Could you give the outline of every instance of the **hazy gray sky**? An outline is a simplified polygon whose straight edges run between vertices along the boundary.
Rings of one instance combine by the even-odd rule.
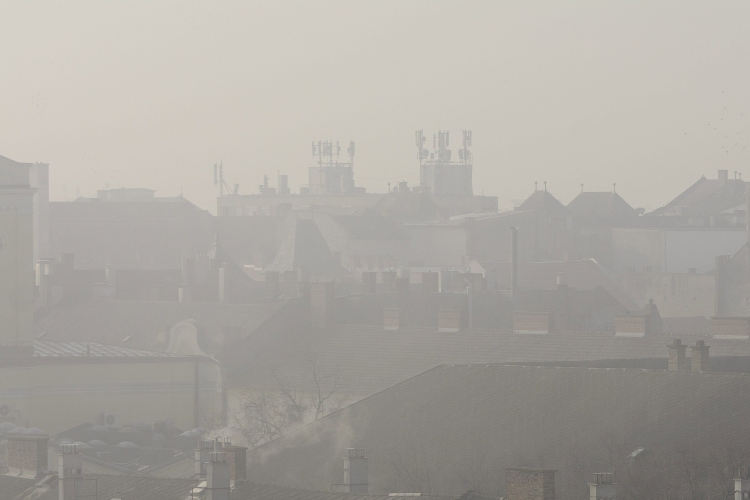
[[[750,174],[750,2],[661,3],[657,2],[427,2],[417,1],[331,2],[26,2],[0,3],[0,154],[21,161],[50,162],[52,199],[88,195],[104,187],[151,187],[161,195],[183,194],[204,208],[215,209],[212,164],[223,159],[227,182],[240,184],[240,193],[255,192],[264,174],[288,173],[293,190],[306,181],[312,139],[356,140],[356,183],[383,193],[389,181],[419,182],[413,131],[422,128],[429,137],[438,128],[452,130],[456,150],[462,127],[474,130],[474,192],[499,196],[501,208],[531,193],[534,181],[548,181],[549,190],[566,203],[581,190],[612,190],[612,184],[634,206],[658,207],[704,174],[714,178],[719,167]]]

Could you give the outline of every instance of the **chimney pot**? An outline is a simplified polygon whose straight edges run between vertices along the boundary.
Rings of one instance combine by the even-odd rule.
[[[698,340],[695,346],[691,346],[692,355],[691,370],[697,372],[709,371],[709,352],[710,346],[707,346],[703,340]]]

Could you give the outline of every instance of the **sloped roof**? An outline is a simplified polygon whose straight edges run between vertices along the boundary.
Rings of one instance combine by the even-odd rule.
[[[616,443],[621,452],[641,448],[667,450],[689,445],[706,446],[714,440],[730,441],[745,432],[742,416],[750,412],[750,398],[737,396],[750,393],[750,375],[645,370],[562,367],[532,367],[489,364],[440,366],[314,422],[256,450],[263,460],[249,461],[255,479],[265,482],[323,488],[341,469],[341,449],[347,445],[365,449],[369,457],[369,491],[379,492],[411,482],[392,465],[417,460],[429,469],[429,480],[416,483],[442,494],[458,494],[468,481],[479,483],[480,492],[498,488],[505,468],[522,465],[558,469],[558,489],[565,491],[564,479],[574,476],[576,453],[592,456],[606,453],[606,443]]]
[[[50,256],[55,257],[62,253],[75,253],[76,269],[103,269],[107,265],[113,265],[120,269],[181,269],[182,257],[191,257],[200,252],[206,252],[213,243],[216,231],[214,218],[206,211],[202,210],[184,198],[178,197],[156,202],[50,202]]]
[[[82,484],[82,491],[78,492],[81,498],[89,498],[131,500],[184,500],[189,494],[191,488],[197,485],[200,481],[193,479],[168,479],[128,476],[104,475],[85,475]],[[36,487],[37,480],[0,475],[0,491],[3,499],[24,500],[58,500],[58,480],[53,476],[49,483]]]
[[[370,395],[441,364],[462,364],[652,358],[667,358],[666,344],[676,337],[692,345],[699,338],[710,340],[712,356],[750,355],[750,343],[746,340],[724,340],[710,339],[707,330],[699,335],[673,331],[669,333],[636,338],[616,336],[613,332],[558,332],[546,334],[523,334],[500,330],[463,329],[456,332],[442,332],[426,327],[406,327],[393,331],[384,331],[382,326],[340,325],[321,331],[298,328],[285,329],[264,341],[249,338],[235,345],[222,358],[226,387],[276,390],[279,386],[270,375],[274,369],[294,380],[304,380],[310,356],[319,356],[321,365],[336,370],[342,382],[339,393],[351,399]]]
[[[745,203],[746,183],[739,179],[729,179],[725,181],[717,179],[708,179],[704,176],[663,207],[653,211],[650,215],[669,215],[702,216],[715,214]]]
[[[548,212],[552,215],[563,215],[567,214],[567,210],[565,206],[545,189],[546,190],[536,190],[520,205],[515,210],[544,210]]]
[[[627,309],[632,311],[640,308],[623,288],[593,259],[570,261],[528,262],[518,262],[518,285],[521,290],[549,290],[557,288],[557,279],[561,276],[566,284],[578,290],[592,290],[600,286],[608,292]],[[507,262],[492,265],[497,273],[497,281],[500,289],[510,290],[511,278],[511,264]]]
[[[335,275],[345,272],[336,261],[324,237],[313,219],[301,217],[298,213],[289,213],[281,228],[282,232],[282,242],[273,261],[265,270],[283,272],[306,267],[313,275]]]
[[[588,217],[610,217],[637,216],[637,211],[632,207],[618,194],[614,192],[582,192],[567,205],[567,209],[572,215]]]
[[[62,342],[42,340],[35,340],[34,345],[34,356],[44,358],[79,358],[83,357],[90,358],[180,358],[181,356],[174,354],[113,346],[92,342]]]

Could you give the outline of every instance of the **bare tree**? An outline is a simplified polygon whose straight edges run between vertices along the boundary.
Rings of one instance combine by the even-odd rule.
[[[321,357],[316,355],[309,355],[306,361],[306,368],[300,378],[295,378],[277,367],[271,370],[270,378],[273,382],[274,389],[258,391],[245,391],[242,396],[239,407],[231,416],[233,425],[243,433],[249,446],[257,446],[283,435],[289,428],[316,420],[331,412],[339,409],[344,405],[346,400],[338,394],[341,388],[340,371],[326,366]]]

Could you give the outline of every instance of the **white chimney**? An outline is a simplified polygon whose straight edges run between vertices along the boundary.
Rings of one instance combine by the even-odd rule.
[[[82,454],[78,452],[78,447],[74,444],[63,444],[62,451],[58,456],[58,482],[59,500],[76,500],[76,492],[80,493],[82,489],[83,477],[82,469],[83,465]]]
[[[209,461],[210,454],[213,450],[213,441],[209,440],[200,440],[198,448],[195,451],[195,478],[205,478],[206,472],[206,465]]]
[[[368,460],[364,454],[364,449],[347,448],[344,460],[344,483],[349,493],[355,493],[368,494]]]
[[[216,451],[210,454],[209,462],[206,465],[206,477],[205,500],[230,500],[230,483],[231,479],[230,468],[226,452]]]
[[[743,500],[750,499],[750,468],[745,467],[735,468],[734,493],[734,500]]]
[[[614,482],[614,473],[594,473],[594,482],[589,483],[590,493],[590,500],[616,500],[616,486]]]

